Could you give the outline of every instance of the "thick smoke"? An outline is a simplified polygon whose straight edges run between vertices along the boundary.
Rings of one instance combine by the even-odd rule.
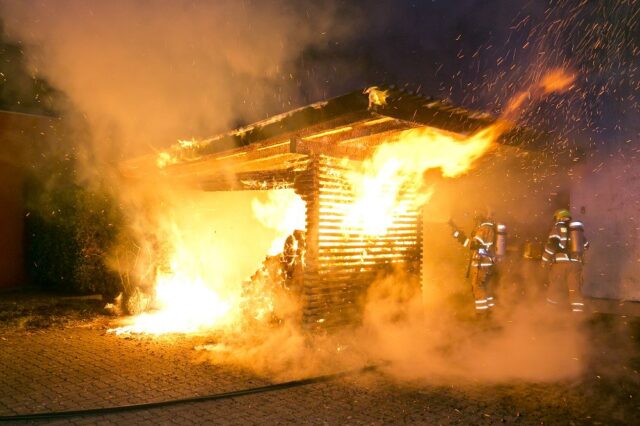
[[[44,79],[61,93],[56,106],[65,121],[72,147],[65,155],[76,159],[78,180],[84,186],[110,190],[125,215],[128,228],[108,263],[123,274],[123,280],[128,287],[131,274],[139,281],[151,280],[159,241],[175,233],[176,223],[188,223],[189,215],[199,216],[198,208],[189,213],[186,208],[201,198],[153,175],[148,179],[130,179],[122,174],[120,164],[125,160],[164,148],[180,139],[208,137],[242,123],[251,122],[300,104],[295,63],[306,49],[321,49],[334,37],[344,36],[354,28],[340,21],[333,3],[270,1],[124,1],[114,2],[61,0],[36,2],[2,1],[0,7],[6,34],[21,46],[33,74]],[[216,203],[225,204],[226,198],[210,196],[201,212]],[[215,237],[220,240],[228,234],[224,230]],[[231,245],[236,240],[227,238]]]
[[[586,356],[585,336],[581,327],[581,318],[571,317],[561,310],[551,309],[544,304],[546,275],[539,261],[523,258],[524,243],[545,240],[553,208],[553,202],[560,178],[552,174],[540,176],[535,169],[525,167],[529,163],[542,160],[540,152],[518,153],[516,149],[503,147],[484,159],[468,174],[456,179],[447,179],[431,175],[427,178],[433,185],[434,193],[424,210],[424,250],[421,311],[415,306],[419,301],[411,300],[409,314],[401,321],[382,321],[384,311],[399,312],[406,310],[389,289],[403,285],[403,281],[393,278],[376,284],[369,295],[367,318],[373,341],[367,346],[380,348],[379,356],[392,361],[390,371],[405,379],[416,377],[431,380],[479,380],[485,382],[499,382],[517,379],[522,380],[544,381],[575,378],[584,370]],[[496,221],[506,224],[508,232],[508,250],[493,285],[497,296],[497,308],[491,321],[479,321],[473,317],[473,302],[469,280],[465,275],[470,253],[454,240],[446,221],[450,218],[469,233],[474,225],[473,214],[492,212]]]
[[[425,283],[424,300],[408,299],[401,294],[402,282],[395,277],[376,283],[369,292],[365,321],[360,343],[372,360],[390,362],[386,369],[401,380],[428,380],[432,382],[455,381],[463,382],[478,381],[493,383],[515,380],[540,381],[551,381],[577,378],[585,366],[585,337],[576,318],[533,302],[534,298],[509,306],[507,300],[500,298],[501,307],[490,321],[479,321],[459,313],[468,312],[472,301],[466,300],[466,293],[460,285],[459,269],[448,269],[449,277],[445,286],[439,286],[431,279]],[[533,285],[532,280],[527,280],[527,285]],[[455,297],[463,301],[456,304]]]
[[[115,2],[62,0],[30,2],[4,1],[0,4],[7,34],[23,44],[31,69],[65,94],[70,107],[84,116],[90,125],[98,160],[105,161],[121,158],[173,143],[180,138],[205,137],[234,126],[239,122],[251,122],[299,103],[292,65],[304,49],[327,42],[327,34],[343,33],[335,18],[331,4],[316,7],[313,2],[294,3],[281,1],[123,1]]]

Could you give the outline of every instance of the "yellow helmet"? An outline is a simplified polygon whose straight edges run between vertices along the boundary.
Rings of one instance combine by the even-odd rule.
[[[565,209],[558,209],[554,214],[554,218],[556,221],[571,220],[571,214],[569,210]]]

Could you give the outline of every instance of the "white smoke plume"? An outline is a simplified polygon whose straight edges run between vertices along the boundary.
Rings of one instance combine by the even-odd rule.
[[[316,5],[312,2],[295,3],[280,1],[202,1],[194,0],[122,1],[115,2],[70,0],[26,2],[9,0],[0,2],[0,10],[8,36],[22,44],[32,72],[42,77],[65,94],[71,106],[89,122],[99,161],[137,154],[152,147],[165,146],[181,138],[210,136],[214,133],[232,127],[240,121],[249,122],[294,106],[298,97],[293,64],[304,49],[327,42],[328,34],[341,34],[345,26],[339,25],[331,4]]]

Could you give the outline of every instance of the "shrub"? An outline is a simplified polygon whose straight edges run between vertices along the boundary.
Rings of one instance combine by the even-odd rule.
[[[104,190],[89,190],[67,182],[63,179],[55,183],[44,185],[33,177],[27,186],[28,213],[26,223],[26,250],[27,270],[32,283],[43,288],[56,291],[85,294],[90,293],[100,293],[110,298],[116,296],[121,290],[120,277],[106,266],[106,257],[116,239],[117,231],[121,222],[121,216],[113,199]]]

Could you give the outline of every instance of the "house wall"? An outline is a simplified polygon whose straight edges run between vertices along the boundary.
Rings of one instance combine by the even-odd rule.
[[[24,253],[24,213],[23,184],[26,170],[33,165],[31,159],[40,153],[40,147],[56,134],[58,119],[50,117],[4,111],[0,111],[0,288],[6,288],[24,284],[26,280]]]
[[[572,187],[571,198],[573,216],[585,223],[585,233],[591,244],[587,253],[584,276],[583,294],[593,297],[640,301],[640,168],[637,150],[632,141],[602,151],[590,158],[577,169],[576,179]]]
[[[23,177],[20,168],[5,162],[0,162],[0,281],[0,288],[7,288],[23,284],[25,279],[23,250],[24,215],[23,204]]]

